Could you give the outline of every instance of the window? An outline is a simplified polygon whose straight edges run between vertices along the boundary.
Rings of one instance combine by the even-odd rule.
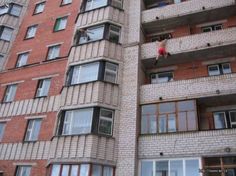
[[[52,164],[51,176],[69,176],[69,172],[70,174],[70,176],[79,176],[77,175],[84,176],[114,176],[114,171],[113,167],[100,165],[92,164],[54,164],[53,166]]]
[[[100,40],[105,39],[115,43],[119,43],[120,39],[120,35],[121,27],[115,25],[107,24],[109,23],[101,25],[91,27],[84,29],[80,29],[78,33],[77,34],[77,38],[76,43],[78,44],[82,44],[86,43]]]
[[[22,53],[18,55],[18,57],[16,65],[17,69],[19,67],[21,67],[27,64],[27,62],[29,54],[27,51],[26,53]]]
[[[4,132],[6,123],[2,123],[1,121],[0,126],[0,143],[3,137]]]
[[[184,101],[165,103],[156,104],[144,105],[142,107],[141,130],[141,134],[165,133],[177,132],[186,131],[192,131],[197,130],[197,114],[195,102],[194,100],[190,100],[188,101]]]
[[[73,3],[72,2],[72,0],[62,0],[62,1],[61,5],[65,5]]]
[[[64,17],[56,19],[55,26],[54,27],[54,31],[59,31],[65,29],[67,24],[67,18],[69,17],[65,16],[67,17]]]
[[[7,41],[10,41],[12,37],[13,31],[13,29],[5,26],[2,26],[0,29],[0,39]]]
[[[20,14],[22,10],[22,6],[15,4],[11,3],[13,4],[11,4],[8,6],[5,5],[0,7],[0,15],[8,13],[9,14],[15,16],[20,16]]]
[[[108,135],[112,135],[113,117],[114,112],[112,110],[101,108],[96,107],[94,108],[86,108],[82,109],[72,110],[65,111],[60,119],[58,131],[58,135],[70,135],[87,134],[93,132]]]
[[[8,85],[6,88],[5,94],[3,102],[10,102],[14,100],[17,88],[17,85],[15,84],[11,85]]]
[[[228,176],[235,176],[236,174],[236,157],[234,156],[226,156],[224,157],[209,157],[203,158],[203,161],[204,165],[202,170],[201,171],[205,174],[203,175],[210,176],[223,176],[221,175]]]
[[[27,39],[35,37],[35,36],[37,29],[38,25],[34,25],[29,27],[28,26],[26,34],[25,39]]]
[[[71,82],[71,85],[93,81],[98,79],[99,63],[100,62],[95,62],[93,63],[87,64],[75,66],[73,70],[73,74]]]
[[[231,128],[236,128],[236,111],[230,111],[229,113],[230,117],[230,120]]]
[[[122,9],[123,7],[123,0],[112,0],[112,6]]]
[[[2,5],[4,6],[0,6],[0,15],[8,13],[9,10],[9,6]]]
[[[17,166],[17,169],[16,176],[30,176],[31,168],[31,166]]]
[[[151,84],[163,83],[173,81],[173,72],[165,72],[161,73],[151,74]]]
[[[116,43],[119,43],[120,33],[120,27],[114,25],[110,25],[109,36],[109,41]]]
[[[214,121],[215,129],[222,129],[227,128],[226,116],[225,112],[216,112],[212,115],[214,116]]]
[[[99,127],[98,132],[101,134],[112,135],[113,118],[113,111],[105,109],[100,109],[99,123]]]
[[[118,65],[117,64],[109,63],[111,62],[106,62],[105,69],[104,77],[104,81],[115,83],[117,82],[118,69]]]
[[[215,129],[221,129],[232,128],[236,128],[236,110],[227,110],[229,111],[225,110],[227,111],[215,112],[213,112],[214,128]]]
[[[9,13],[10,14],[14,16],[18,16],[16,17],[20,16],[22,10],[22,6],[15,4],[11,4],[10,8]]]
[[[202,32],[209,32],[223,29],[223,25],[221,24],[218,24],[214,25],[202,27]]]
[[[107,5],[108,4],[107,0],[86,0],[85,11],[87,11],[102,7]]]
[[[25,137],[25,141],[36,141],[38,138],[39,133],[41,125],[41,121],[43,120],[39,119],[31,119],[33,120],[29,120],[28,123],[28,124]]]
[[[160,160],[155,161],[149,160],[151,161],[141,161],[141,176],[184,176],[182,175],[191,176],[200,176],[199,169],[200,168],[199,159],[175,159],[171,160],[164,160],[158,161]]]
[[[108,62],[101,61],[99,62],[94,62],[81,65],[77,65],[70,68],[67,82],[69,86],[70,85],[74,85],[78,84],[85,83],[98,80],[103,81],[112,82],[110,83],[115,83],[117,82],[118,66],[119,65]]]
[[[156,36],[151,36],[151,41],[153,42],[158,41],[158,42],[162,41],[166,39],[171,39],[172,38],[172,34],[170,33],[163,33],[165,34],[154,35]]]
[[[55,46],[50,46],[48,49],[47,61],[48,60],[50,60],[58,58],[60,55],[60,46],[62,45],[53,45]]]
[[[44,97],[48,95],[50,87],[51,81],[51,79],[49,78],[47,79],[45,79],[39,80],[38,87],[36,93],[36,97]]]
[[[37,4],[36,4],[34,12],[34,14],[38,14],[43,12],[44,11],[45,3],[47,2],[42,2]]]
[[[219,75],[227,74],[231,73],[231,68],[230,63],[224,63],[222,64],[217,64],[208,66],[208,73],[210,76],[214,76]]]

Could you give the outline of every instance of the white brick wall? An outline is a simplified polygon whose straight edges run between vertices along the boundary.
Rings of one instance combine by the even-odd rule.
[[[139,153],[138,154],[140,159],[162,158],[161,157],[159,152],[163,152],[163,157],[169,158],[174,157],[180,157],[191,156],[189,157],[198,156],[215,155],[236,154],[236,129],[230,129],[226,130],[205,131],[197,132],[190,132],[174,134],[151,135],[139,137],[139,145],[138,149]],[[227,153],[223,150],[227,147],[231,147],[231,153]]]
[[[220,90],[220,95],[236,93],[236,74],[229,74],[225,75],[199,78],[186,80],[176,81],[166,83],[154,84],[145,85],[141,86],[140,97],[140,104],[156,103],[160,101],[158,97],[162,97],[164,101],[168,101],[186,99],[187,99],[210,96],[214,96],[218,95],[215,90]]]
[[[143,11],[142,14],[142,23],[146,23],[154,21],[156,21],[156,16],[157,16],[161,19],[165,19],[178,16],[182,16],[187,14],[191,14],[199,12],[202,12],[202,8],[203,6],[205,7],[205,11],[214,9],[222,7],[229,6],[235,4],[235,0],[188,0],[190,1],[182,2],[183,3],[169,5],[161,8],[156,8],[148,10]]]

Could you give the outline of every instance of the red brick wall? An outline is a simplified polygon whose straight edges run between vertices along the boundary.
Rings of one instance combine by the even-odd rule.
[[[7,160],[9,161],[0,161],[0,170],[4,172],[4,176],[13,176],[15,174],[17,166],[14,164],[21,163],[34,163],[37,165],[33,165],[31,169],[31,175],[34,176],[45,176],[47,172],[47,167],[46,169],[47,161],[45,160],[34,160],[26,161],[28,160],[20,161],[11,161]]]

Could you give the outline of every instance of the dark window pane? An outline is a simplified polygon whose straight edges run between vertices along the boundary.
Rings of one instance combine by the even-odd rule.
[[[194,101],[190,100],[192,101],[185,101],[177,102],[178,111],[188,111],[195,110],[195,106]]]

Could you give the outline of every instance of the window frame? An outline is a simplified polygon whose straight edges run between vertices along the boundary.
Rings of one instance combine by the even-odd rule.
[[[204,33],[208,32],[212,32],[220,30],[223,30],[224,28],[223,24],[212,24],[214,25],[205,26],[201,27],[201,32]],[[218,27],[222,28],[220,29],[215,29]],[[210,30],[208,31],[203,31],[207,29],[208,29]]]
[[[155,107],[155,112],[154,114],[148,113],[144,113],[144,115],[141,109],[141,112],[140,135],[150,135],[155,134],[159,135],[166,134],[184,133],[189,132],[196,131],[199,129],[198,118],[198,114],[196,100],[192,99],[188,100],[185,100],[169,102],[160,103],[154,104],[150,104],[142,105],[141,108],[145,106],[152,105]],[[186,129],[184,130],[180,130],[179,125],[179,117],[180,117],[179,113],[186,113]],[[184,111],[179,109],[177,104],[182,102],[193,102],[193,109],[184,110]],[[165,104],[174,104],[173,108],[174,106],[175,111],[171,112],[160,112],[160,105],[164,105]],[[189,112],[193,112],[195,116],[195,129],[189,129],[188,120],[191,116],[188,116],[187,113]],[[172,116],[170,115],[174,115],[175,119],[175,131],[168,131],[169,129],[169,116]],[[165,130],[164,132],[160,131],[160,116],[165,117]],[[150,116],[155,116],[155,121],[152,123],[155,123],[155,132],[152,131],[150,124],[151,121]],[[146,126],[143,127],[142,125],[143,123],[143,119],[144,121]],[[141,130],[144,129],[144,131]],[[147,118],[148,115],[148,120]]]
[[[7,42],[11,42],[13,36],[14,30],[13,28],[6,26],[2,25],[1,27],[0,25],[0,40],[2,40]],[[8,29],[9,29],[11,30],[11,34],[10,39],[3,39],[2,36],[3,33],[5,28]]]
[[[32,168],[32,166],[30,165],[18,165],[16,168],[15,175],[18,176],[23,176],[22,173],[22,169],[27,168],[29,168],[29,175],[27,176],[30,176]],[[18,173],[19,172],[21,173]]]
[[[164,71],[166,72],[162,72],[152,73],[150,75],[150,80],[151,84],[157,84],[166,83],[174,81],[174,72],[172,71]],[[168,80],[165,82],[158,82],[159,76],[161,74],[168,74],[168,73],[172,74],[172,78],[168,77]],[[155,77],[156,82],[151,81],[153,80],[152,76],[155,75],[156,79]]]
[[[115,110],[110,109],[101,107],[93,106],[95,107],[89,107],[74,109],[70,109],[64,110],[60,112],[58,117],[57,124],[56,136],[78,136],[90,134],[100,135],[102,136],[111,137],[113,136],[114,120],[115,114]],[[67,134],[64,133],[65,120],[66,116],[66,112],[71,111],[78,111],[83,110],[86,109],[91,110],[92,114],[90,127],[90,131],[85,133],[75,133],[71,132]],[[99,130],[100,125],[99,121],[100,119],[100,115],[101,109],[104,109],[112,112],[112,121],[111,132],[110,134],[100,133]],[[71,122],[70,120],[71,125],[70,123],[69,126],[73,125],[72,124],[72,120]]]
[[[230,110],[229,113],[230,124],[231,128],[235,128],[232,126],[235,125],[236,127],[236,121],[234,122],[232,122],[231,114],[232,112],[236,113],[236,110]]]
[[[227,129],[228,127],[226,115],[226,112],[224,111],[216,111],[218,112],[213,112],[213,115],[214,127],[215,130],[223,129]],[[219,114],[220,113],[224,114],[224,122],[225,128],[216,128],[216,124],[214,123],[216,123],[215,118],[215,114]]]
[[[62,44],[54,44],[56,45],[52,45],[48,46],[47,54],[46,57],[46,61],[49,61],[58,59],[62,56],[60,56],[61,48]],[[55,47],[58,47],[59,49],[59,53],[57,57],[49,58],[49,54],[51,49]]]
[[[114,110],[107,109],[103,108],[100,108],[99,116],[98,129],[98,133],[104,135],[112,136],[113,135],[114,121]],[[101,132],[100,130],[100,126],[101,120],[103,120],[111,122],[111,131],[108,135],[108,133]],[[101,115],[101,111],[104,111],[102,110],[109,111],[112,113],[112,117],[111,118],[105,117]]]
[[[91,162],[83,163],[74,162],[70,162],[68,163],[54,163],[50,164],[49,169],[50,169],[49,174],[49,176],[52,176],[53,172],[53,166],[55,165],[59,166],[59,176],[63,176],[62,175],[63,166],[69,166],[69,168],[68,173],[72,173],[72,168],[73,166],[77,166],[78,170],[77,171],[77,175],[80,175],[81,169],[82,167],[80,166],[86,166],[84,165],[88,166],[88,176],[92,176],[93,174],[93,170],[94,166],[98,166],[101,167],[101,173],[104,173],[105,168],[111,168],[112,170],[112,176],[115,176],[115,167],[110,165],[106,165],[95,163],[89,163]]]
[[[119,65],[117,63],[109,62],[111,61],[102,60],[99,60],[91,62],[75,65],[70,66],[69,70],[68,68],[66,83],[67,86],[74,86],[88,83],[93,82],[100,81],[113,84],[118,84],[119,69]],[[76,83],[72,84],[72,81],[74,74],[75,67],[84,66],[82,65],[87,65],[95,63],[98,62],[98,68],[97,79],[93,80],[90,80],[79,83]],[[105,80],[106,66],[107,63],[116,65],[117,69],[116,75],[115,82],[110,82],[112,81]]]
[[[38,140],[40,133],[42,122],[43,119],[42,118],[39,118],[35,119],[28,119],[27,124],[27,126],[25,132],[24,138],[24,142],[34,142],[38,141]],[[39,128],[38,132],[34,129],[36,121],[39,123]],[[32,136],[36,135],[32,133],[38,133],[36,139],[32,139]],[[29,134],[30,132],[28,139],[27,136],[28,131],[30,131]],[[30,129],[30,124],[32,121],[32,125]]]
[[[35,6],[33,13],[33,15],[37,15],[43,13],[45,9],[46,1],[44,1],[42,2],[36,3]],[[44,6],[42,11],[36,13],[37,7],[42,4],[43,4]]]
[[[28,26],[26,31],[24,39],[26,40],[35,38],[37,31],[39,25],[37,24],[29,26]],[[35,31],[33,36],[27,37],[27,35],[29,31],[30,28],[34,28],[35,30]]]
[[[2,129],[1,132],[3,133],[0,133],[0,143],[1,143],[4,136],[4,134],[6,126],[6,122],[0,122],[0,125],[2,125]]]
[[[50,92],[51,83],[52,79],[50,78],[47,78],[43,79],[39,79],[38,81],[37,88],[35,94],[35,98],[37,98],[48,97]],[[47,95],[38,95],[38,91],[41,90],[43,90],[43,87],[39,87],[44,85],[44,81],[47,81],[45,80],[50,80],[49,85],[49,86],[48,90]]]
[[[57,32],[61,31],[66,30],[67,25],[68,21],[68,16],[69,18],[68,14],[67,16],[60,17],[55,20],[54,27],[53,28],[53,32]],[[65,27],[64,28],[56,29],[57,24],[59,23],[59,26],[62,20],[66,20]]]
[[[23,67],[27,65],[28,57],[29,59],[29,53],[31,52],[22,52],[24,53],[19,53],[17,56],[17,60],[15,66],[15,68],[19,68]],[[18,66],[20,65],[18,64],[20,61],[21,56],[24,56],[22,55],[27,55],[26,63],[23,65]]]
[[[208,70],[208,75],[211,76],[218,76],[222,75],[231,74],[232,72],[232,70],[230,62],[226,62],[224,63],[215,64],[209,65],[207,66]],[[218,68],[218,73],[220,74],[213,74],[215,75],[211,74],[210,73],[210,69],[209,71],[210,67],[214,67],[214,66]],[[225,73],[224,70],[224,65],[225,65],[228,64],[230,69],[230,72],[229,73]]]
[[[83,28],[83,30],[88,31],[86,30],[90,30],[94,28],[103,27],[103,33],[100,35],[103,36],[99,39],[92,40],[88,40],[84,42],[80,42],[80,38],[83,36],[84,37],[86,37],[82,35],[80,31],[77,31],[76,35],[75,36],[75,45],[78,46],[87,44],[103,40],[106,40],[112,43],[119,44],[120,44],[121,39],[122,27],[118,25],[111,23],[110,23],[106,22],[108,23],[97,24],[99,25],[90,26],[86,28]],[[109,38],[110,30],[110,26],[114,26],[120,29],[119,33],[119,37],[118,42],[111,41]],[[87,38],[89,38],[89,35],[85,34],[87,35]]]
[[[16,95],[17,89],[17,84],[9,84],[11,85],[7,85],[5,89],[5,91],[2,102],[5,103],[10,103],[14,101]],[[11,99],[13,100],[6,100],[6,95],[7,97],[9,93],[8,90],[9,92],[8,88],[9,90],[11,86],[16,86],[13,98]]]
[[[201,170],[202,168],[202,162],[201,158],[196,157],[192,157],[190,158],[174,158],[158,159],[142,159],[139,161],[140,165],[139,172],[140,172],[140,176],[144,176],[142,174],[142,162],[151,162],[152,166],[152,170],[153,176],[154,176],[158,175],[156,173],[156,163],[159,162],[164,162],[164,161],[168,162],[168,170],[167,175],[172,175],[170,174],[169,174],[171,170],[170,167],[171,169],[170,164],[170,162],[177,161],[182,161],[183,176],[184,175],[188,176],[186,174],[186,163],[187,161],[191,161],[193,160],[198,161],[198,165],[199,167],[198,172],[200,168]],[[201,176],[201,173],[199,173],[199,176]]]
[[[20,14],[21,16],[23,6],[15,3],[11,3],[9,9],[9,13],[8,11],[9,15],[11,15],[15,17],[20,17]],[[12,14],[12,9],[15,7],[13,6],[17,6],[21,8],[20,13],[19,15]]]
[[[69,5],[73,3],[73,0],[72,0],[68,3],[64,3],[65,0],[61,0],[61,2],[60,6],[64,6]]]

